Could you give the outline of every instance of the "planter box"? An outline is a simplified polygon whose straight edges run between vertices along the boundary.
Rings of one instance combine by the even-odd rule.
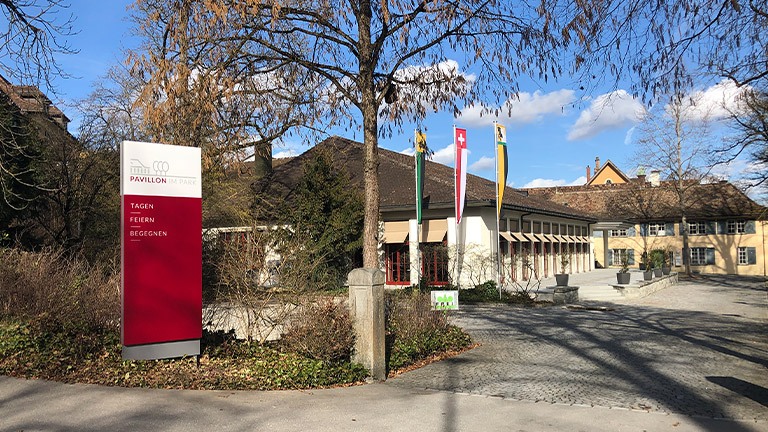
[[[569,274],[555,274],[555,277],[557,286],[568,286]]]
[[[645,281],[649,281],[653,279],[653,271],[644,271],[643,274],[643,280]]]
[[[662,274],[665,275],[670,275],[671,271],[671,267],[662,267]]]
[[[630,282],[631,277],[630,273],[626,272],[627,273],[617,273],[617,283],[623,285],[629,284]]]
[[[661,277],[662,275],[662,269],[660,268],[654,268],[653,271],[654,277]]]

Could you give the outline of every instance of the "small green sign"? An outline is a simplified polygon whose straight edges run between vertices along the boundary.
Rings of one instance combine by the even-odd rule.
[[[459,310],[458,299],[458,290],[451,290],[449,291],[431,291],[431,302],[434,310]]]

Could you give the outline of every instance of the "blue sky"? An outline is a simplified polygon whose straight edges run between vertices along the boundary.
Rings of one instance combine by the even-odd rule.
[[[517,98],[512,101],[512,113],[497,119],[480,115],[477,109],[465,108],[460,117],[454,119],[452,114],[443,112],[430,115],[423,123],[427,130],[428,145],[435,153],[433,160],[449,165],[453,163],[452,126],[467,128],[470,173],[494,179],[494,145],[492,123],[495,119],[507,126],[509,161],[508,185],[518,187],[584,184],[587,164],[593,166],[597,156],[603,163],[610,159],[628,174],[634,170],[631,160],[637,148],[632,135],[645,107],[621,89],[607,89],[603,92],[585,96],[563,85],[552,83],[544,87],[531,83],[526,88],[523,84]],[[73,78],[57,80],[58,102],[67,115],[77,124],[76,102],[90,94],[94,82],[112,66],[122,60],[122,49],[134,47],[136,43],[130,34],[131,25],[126,8],[131,2],[127,0],[71,0],[69,12],[74,15],[77,34],[69,38],[69,44],[80,53],[60,58],[61,65]],[[382,147],[395,151],[408,153],[412,151],[413,125],[405,125],[402,134],[379,142]],[[273,149],[276,157],[298,154],[306,150],[307,145],[296,142],[287,142]],[[701,87],[710,102],[722,101],[723,87]],[[344,136],[360,140],[362,135],[347,131]]]

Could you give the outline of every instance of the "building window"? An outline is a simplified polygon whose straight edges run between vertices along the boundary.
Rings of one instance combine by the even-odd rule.
[[[705,235],[706,233],[706,224],[703,222],[690,222],[692,223],[688,223],[688,231],[690,235]]]
[[[422,271],[422,277],[426,279],[430,285],[445,285],[449,283],[449,273],[448,250],[445,244],[441,243],[428,243],[420,245],[422,260],[421,259]]]
[[[406,284],[410,283],[410,269],[409,246],[406,242],[402,244],[386,244],[386,282],[389,284]]]
[[[625,229],[619,229],[615,230],[610,230],[610,237],[627,237],[627,230]]]
[[[726,232],[729,234],[745,233],[745,229],[746,225],[745,221],[737,221],[729,220],[726,224]]]
[[[738,265],[753,265],[757,264],[756,247],[738,247],[737,249],[738,261]]]
[[[634,250],[630,249],[610,249],[610,266],[622,266],[623,259],[626,259],[627,265],[634,265]]]
[[[737,252],[738,250],[738,264],[741,265],[748,265],[748,261],[747,248],[745,247],[738,247]]]
[[[691,257],[690,264],[693,265],[715,265],[714,252],[714,248],[695,247],[690,249],[690,253]]]
[[[665,224],[663,223],[650,223],[648,226],[648,235],[651,236],[664,236],[665,234]]]

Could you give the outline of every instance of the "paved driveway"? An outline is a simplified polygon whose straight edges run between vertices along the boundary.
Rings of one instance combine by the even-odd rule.
[[[687,281],[646,298],[608,305],[612,310],[583,310],[554,307],[528,309],[500,306],[467,307],[457,315],[455,322],[468,330],[482,346],[455,358],[413,371],[389,381],[387,385],[416,389],[429,389],[497,396],[517,400],[644,410],[698,416],[747,420],[768,420],[768,301],[763,280],[732,277],[708,277]]]

